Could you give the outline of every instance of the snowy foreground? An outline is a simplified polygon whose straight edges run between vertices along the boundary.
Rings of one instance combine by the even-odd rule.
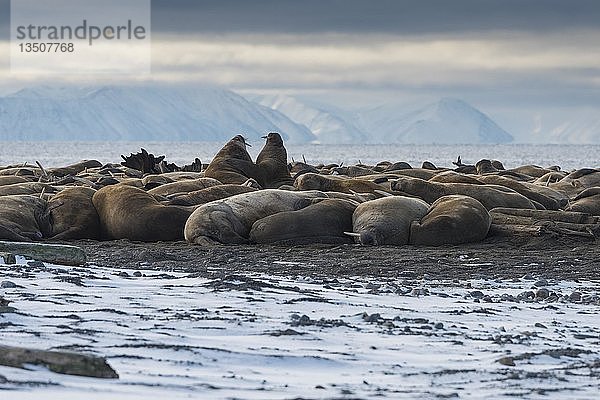
[[[0,399],[124,399],[233,398],[256,399],[325,398],[559,398],[596,399],[600,389],[600,324],[598,319],[600,283],[541,280],[529,276],[516,280],[475,280],[467,281],[346,279],[320,280],[299,277],[285,278],[252,274],[211,278],[149,270],[129,271],[91,267],[69,268],[21,261],[22,265],[0,266],[2,286],[0,293],[17,311],[0,313],[0,343],[8,345],[79,351],[104,356],[121,377],[113,380],[60,375],[35,365],[28,370],[0,366]],[[537,293],[537,300],[526,299]]]

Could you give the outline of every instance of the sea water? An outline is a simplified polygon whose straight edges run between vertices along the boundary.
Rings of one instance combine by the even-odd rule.
[[[407,162],[417,168],[426,160],[442,167],[453,167],[452,163],[459,155],[464,163],[473,163],[483,158],[502,160],[506,168],[529,164],[533,164],[546,167],[556,165],[565,170],[587,167],[600,167],[600,145],[561,145],[527,144],[492,145],[473,144],[457,145],[422,145],[400,144],[376,145],[349,144],[331,145],[298,144],[287,144],[288,158],[300,161],[304,158],[309,163],[342,163],[349,165],[359,163],[372,164],[383,160]],[[122,161],[120,156],[137,152],[142,147],[156,155],[165,155],[167,161],[182,165],[190,163],[197,157],[204,163],[209,162],[224,143],[206,142],[0,142],[0,165],[39,161],[45,167],[61,166],[84,159],[96,159],[104,163]],[[264,143],[254,143],[249,149],[250,154],[255,158]]]

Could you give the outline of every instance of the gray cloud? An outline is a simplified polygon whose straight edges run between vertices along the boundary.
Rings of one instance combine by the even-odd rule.
[[[202,0],[152,0],[153,30],[154,34],[169,33],[223,33],[318,33],[327,32],[350,33],[382,33],[408,35],[468,33],[501,30],[541,32],[568,29],[598,28],[600,24],[600,2],[596,0],[435,0]],[[0,0],[0,38],[9,38],[9,0]]]
[[[152,0],[154,32],[206,32],[233,33],[237,32],[292,33],[320,32],[413,34],[470,32],[496,30],[546,31],[574,28],[580,29],[598,27],[600,23],[600,2],[593,0],[575,0],[571,1],[557,0],[423,0],[419,1],[397,0],[239,0],[213,0],[209,1],[177,0]]]

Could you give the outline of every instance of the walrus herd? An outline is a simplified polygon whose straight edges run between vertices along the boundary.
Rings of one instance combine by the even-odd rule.
[[[273,244],[292,245],[307,244],[416,245],[439,246],[479,242],[491,236],[508,235],[567,235],[594,240],[600,233],[600,169],[587,168],[566,172],[556,166],[544,167],[529,165],[508,169],[498,160],[484,159],[473,165],[464,164],[459,157],[454,168],[440,168],[426,161],[417,169],[403,161],[384,161],[374,165],[311,165],[305,162],[289,162],[281,134],[270,132],[255,162],[247,151],[248,143],[242,135],[235,136],[219,151],[207,166],[197,159],[190,165],[181,168],[145,151],[125,157],[121,164],[103,164],[92,159],[59,168],[44,169],[42,165],[11,165],[0,168],[0,240],[27,241],[91,239],[95,240],[170,241],[185,240],[194,245],[237,244]]]

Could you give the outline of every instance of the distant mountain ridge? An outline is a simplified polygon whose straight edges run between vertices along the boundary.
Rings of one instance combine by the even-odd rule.
[[[281,113],[247,100],[234,92],[214,87],[191,88],[150,85],[125,87],[115,86],[72,88],[37,87],[25,89],[10,95],[0,97],[0,138],[7,140],[138,140],[175,141],[220,141],[227,140],[239,132],[255,141],[270,131],[280,131],[288,143],[303,143],[315,140],[315,136],[305,126],[294,123]]]
[[[362,112],[360,116],[361,122],[365,129],[372,133],[372,139],[379,143],[444,144],[493,143],[508,143],[513,141],[513,137],[486,115],[462,100],[450,98],[443,98],[438,101],[416,110],[408,113],[400,113],[393,105]]]
[[[100,140],[199,141],[226,141],[239,132],[254,142],[270,131],[280,132],[287,143],[320,143],[324,144],[361,143],[413,143],[420,144],[509,143],[514,138],[485,114],[459,99],[446,98],[408,113],[406,107],[392,104],[374,108],[349,111],[297,97],[281,95],[243,96],[219,87],[193,86],[188,87],[148,84],[128,86],[62,87],[39,86],[27,88],[12,94],[0,97],[0,140],[26,140],[33,141],[50,140],[81,141]]]

